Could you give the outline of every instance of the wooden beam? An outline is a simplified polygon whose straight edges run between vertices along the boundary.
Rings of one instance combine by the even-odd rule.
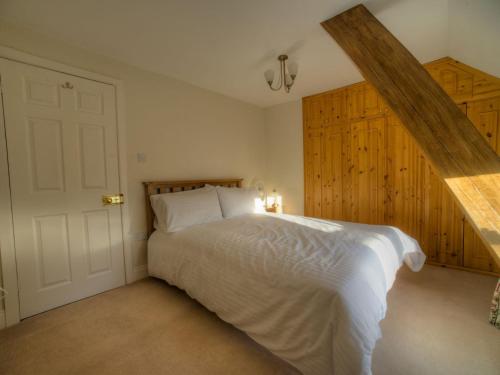
[[[362,5],[358,5],[322,23],[323,27],[337,42],[351,58],[366,79],[376,88],[387,103],[398,116],[434,166],[457,199],[471,223],[484,241],[496,261],[500,266],[500,159],[469,120],[452,100],[406,48]]]

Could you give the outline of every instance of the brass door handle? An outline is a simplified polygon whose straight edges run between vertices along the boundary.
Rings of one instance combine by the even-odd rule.
[[[114,195],[106,195],[102,196],[102,201],[103,205],[119,205],[124,203],[124,196],[121,192],[120,194]]]

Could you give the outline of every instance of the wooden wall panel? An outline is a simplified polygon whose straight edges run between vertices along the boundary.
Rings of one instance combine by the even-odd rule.
[[[466,214],[467,218],[484,242],[496,262],[500,265],[500,158],[472,123],[446,92],[419,63],[416,59],[384,26],[364,5],[359,4],[321,23],[324,28],[349,56],[363,75],[382,95],[384,99],[403,122],[405,127],[415,139],[427,158],[431,162]],[[440,77],[449,88],[462,88],[468,86],[461,83],[453,71],[451,76],[442,70]],[[467,95],[467,90],[456,94]]]
[[[430,262],[496,273],[500,270],[470,225],[450,192],[423,153],[396,115],[388,109],[371,85],[363,82],[351,86],[312,96],[303,98],[305,174],[305,211],[307,215],[331,219],[397,226],[418,240],[427,255]],[[483,73],[449,58],[445,58],[426,65],[430,73],[450,95],[495,150],[500,154],[500,80]]]
[[[342,153],[343,137],[342,126],[328,127],[324,131],[323,154],[322,185],[322,217],[330,219],[340,219],[342,216],[342,203],[343,195],[342,182],[343,178],[342,163]]]
[[[305,198],[305,212],[307,216],[322,217],[322,159],[321,161],[322,153],[322,130],[314,129],[309,130],[305,139],[304,152],[305,150],[305,191],[307,192]]]
[[[385,188],[384,178],[385,172],[385,123],[386,119],[383,117],[377,117],[372,119],[352,121],[350,125],[350,134],[351,168],[352,191],[351,195],[352,209],[351,221],[375,224],[380,223],[384,221],[384,212]]]
[[[465,221],[464,224],[464,266],[468,268],[497,273],[500,274],[500,267],[496,265],[482,241],[467,221]]]
[[[386,213],[387,223],[401,228],[410,235],[415,236],[421,232],[422,219],[421,215],[424,208],[421,195],[425,190],[425,160],[422,160],[414,142],[413,142],[408,133],[399,120],[393,113],[389,113],[387,117],[388,119],[387,132],[387,185],[388,199],[386,204],[387,214]]]
[[[500,97],[496,97],[494,98],[481,100],[467,103],[467,115],[490,145],[494,149],[495,149],[498,155],[500,155]]]
[[[476,86],[482,99],[468,102],[462,105],[466,105],[466,114],[490,145],[500,156],[500,92],[491,89],[496,86],[488,83],[491,81],[481,77],[481,86]],[[488,251],[468,222],[464,223],[464,266],[481,270],[500,273],[500,268],[489,255]],[[494,97],[485,99],[485,92]]]

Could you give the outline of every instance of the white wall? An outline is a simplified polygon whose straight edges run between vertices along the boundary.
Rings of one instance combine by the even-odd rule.
[[[298,214],[303,214],[304,206],[303,149],[302,126],[302,102],[300,100],[274,106],[265,110],[266,137],[267,151],[267,159],[265,181],[267,190],[276,189],[278,193],[283,196],[283,207],[285,213]]]
[[[449,56],[473,67],[495,76],[500,77],[500,0],[449,0],[448,42]]]
[[[241,177],[248,183],[255,178],[263,179],[265,166],[264,115],[261,108],[196,87],[168,77],[148,72],[70,46],[53,39],[1,23],[0,28],[0,44],[38,56],[119,79],[124,83],[126,106],[128,173],[128,201],[130,205],[131,225],[130,236],[139,240],[145,233],[145,202],[141,182],[147,180]],[[139,267],[145,263],[145,240],[133,241],[135,266]],[[147,157],[146,163],[137,163],[136,156],[138,152],[144,152]]]

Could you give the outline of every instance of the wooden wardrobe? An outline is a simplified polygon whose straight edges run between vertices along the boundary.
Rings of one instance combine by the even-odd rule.
[[[305,185],[305,214],[309,216],[365,223],[395,225],[418,240],[430,263],[491,273],[500,274],[500,267],[496,265],[481,241],[467,221],[454,199],[410,135],[397,117],[388,107],[370,84],[362,82],[350,86],[303,98],[304,169]],[[426,69],[454,100],[484,136],[492,147],[500,154],[500,80],[450,58],[444,58],[425,65]]]

